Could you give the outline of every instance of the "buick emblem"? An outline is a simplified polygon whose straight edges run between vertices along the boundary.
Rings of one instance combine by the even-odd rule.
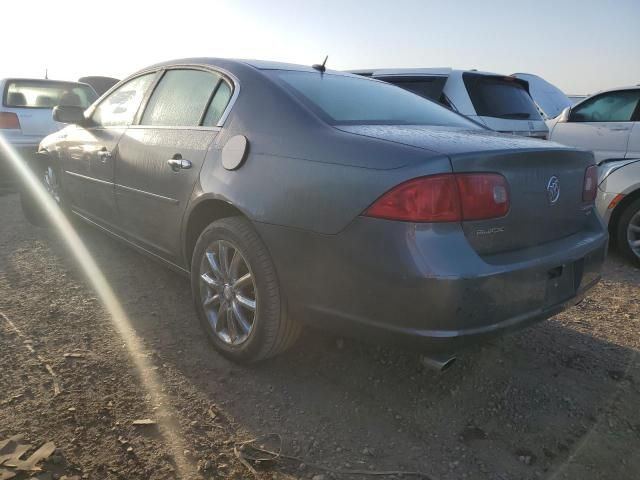
[[[547,196],[548,200],[551,205],[555,204],[558,200],[560,195],[560,187],[559,180],[556,176],[552,176],[549,180],[547,186]]]

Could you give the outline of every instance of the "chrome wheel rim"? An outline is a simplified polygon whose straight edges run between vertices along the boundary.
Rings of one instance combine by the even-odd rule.
[[[214,334],[224,343],[231,346],[238,346],[247,340],[253,329],[255,321],[257,302],[257,293],[254,276],[247,261],[237,247],[230,242],[223,240],[219,240],[208,246],[204,253],[200,267],[200,291],[203,310]]]
[[[59,206],[61,198],[60,195],[60,186],[55,172],[52,167],[48,166],[45,172],[44,177],[44,182],[45,188],[49,194]]]
[[[628,244],[631,250],[636,256],[636,257],[640,258],[640,211],[639,209],[630,220],[627,230],[627,236]]]

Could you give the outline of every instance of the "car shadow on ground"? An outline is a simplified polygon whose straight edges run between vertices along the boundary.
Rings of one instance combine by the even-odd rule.
[[[598,318],[625,314],[602,306],[598,294],[560,317],[460,353],[456,365],[442,374],[424,368],[415,351],[379,347],[307,329],[292,350],[263,364],[248,367],[232,364],[213,351],[195,317],[188,279],[170,271],[96,231],[80,226],[78,230],[124,307],[137,334],[152,353],[152,362],[159,367],[177,406],[178,413],[194,419],[184,399],[206,399],[216,404],[237,429],[252,435],[275,433],[293,441],[293,451],[301,457],[336,467],[423,470],[445,478],[488,478],[489,473],[505,474],[504,478],[532,478],[570,469],[581,474],[605,466],[620,479],[639,469],[640,416],[631,405],[640,400],[635,349],[598,330]],[[75,269],[67,251],[53,233],[36,229],[55,255],[71,270]],[[9,282],[21,276],[8,263],[5,274]],[[610,281],[615,284],[634,281],[614,275]],[[616,461],[626,453],[627,464]],[[588,457],[578,462],[577,453]],[[614,259],[614,271],[621,261]]]

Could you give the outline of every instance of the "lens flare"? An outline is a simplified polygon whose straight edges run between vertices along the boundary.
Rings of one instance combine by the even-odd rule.
[[[0,150],[13,166],[23,186],[38,202],[53,226],[57,229],[67,248],[78,264],[109,315],[116,330],[124,342],[144,388],[149,395],[156,410],[158,428],[169,445],[175,464],[178,478],[188,478],[195,475],[196,470],[193,464],[188,461],[184,454],[186,444],[178,433],[178,425],[173,414],[168,397],[163,393],[157,376],[147,358],[147,353],[137,336],[123,308],[104,275],[72,225],[48,193],[27,164],[0,133]]]

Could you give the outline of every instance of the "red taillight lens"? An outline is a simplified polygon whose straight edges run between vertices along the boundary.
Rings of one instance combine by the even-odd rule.
[[[11,112],[0,112],[0,129],[21,129],[20,123],[18,117],[15,113]]]
[[[583,189],[583,193],[582,198],[585,203],[590,203],[594,202],[597,194],[598,166],[592,165],[586,169],[584,179]]]
[[[494,218],[504,216],[508,212],[510,204],[508,188],[506,180],[502,175],[496,174],[458,174],[456,178],[461,200],[463,220],[476,220]]]
[[[364,213],[368,216],[397,220],[420,222],[447,222],[460,220],[461,212],[455,177],[449,174],[417,178],[399,185],[388,192],[380,198]]]
[[[509,210],[508,186],[505,178],[498,174],[486,174],[446,174],[417,178],[399,185],[385,194],[363,213],[367,216],[396,220],[419,222],[450,222],[494,218],[504,216]]]

